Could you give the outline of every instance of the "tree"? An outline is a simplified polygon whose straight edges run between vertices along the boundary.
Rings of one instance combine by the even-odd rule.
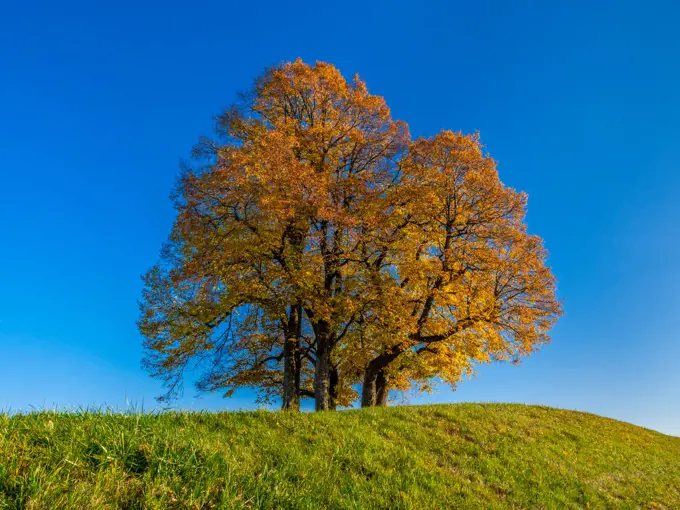
[[[204,164],[187,171],[179,183],[176,199],[178,216],[164,260],[170,268],[166,277],[148,278],[139,327],[146,339],[147,365],[155,375],[166,378],[171,387],[191,358],[224,352],[213,340],[221,324],[233,319],[240,306],[253,307],[298,331],[258,332],[269,340],[260,344],[283,346],[285,382],[293,381],[300,349],[301,311],[312,329],[314,341],[307,353],[315,368],[314,387],[317,409],[329,409],[353,395],[340,381],[341,360],[334,359],[334,353],[357,318],[361,289],[350,262],[357,252],[363,222],[374,208],[373,200],[390,181],[392,167],[408,141],[404,124],[392,121],[383,99],[369,94],[359,77],[349,85],[334,67],[320,62],[312,68],[299,61],[269,70],[241,102],[219,118],[216,140],[204,140],[196,153]],[[192,309],[199,298],[194,292],[181,297],[177,305],[171,290],[183,280],[213,284],[211,306],[202,307],[201,321],[188,321],[171,318]],[[156,294],[165,288],[166,308],[158,309]],[[286,387],[282,394],[289,395],[296,391]],[[246,340],[230,337],[232,344]]]
[[[159,263],[146,274],[139,327],[145,339],[145,367],[168,384],[168,398],[179,391],[185,367],[197,362],[206,368],[198,388],[231,392],[243,386],[255,387],[264,401],[280,395],[284,409],[299,409],[300,398],[313,397],[317,411],[350,404],[357,396],[355,386],[362,384],[362,405],[386,404],[389,388],[404,388],[440,377],[454,384],[478,362],[520,357],[548,340],[547,332],[561,312],[540,239],[527,234],[523,219],[526,197],[500,184],[493,160],[484,154],[477,137],[444,132],[433,138],[410,142],[406,124],[392,120],[384,99],[370,94],[358,76],[348,83],[333,66],[321,62],[312,67],[298,61],[267,70],[237,104],[218,117],[215,136],[201,141],[178,184],[174,198],[178,216]]]
[[[400,184],[394,188],[395,197],[391,202],[401,204],[397,220],[399,227],[380,253],[381,284],[392,287],[384,305],[374,310],[373,335],[378,341],[370,347],[364,375],[362,406],[383,404],[389,380],[400,376],[422,381],[437,376],[454,385],[473,368],[472,363],[503,359],[518,360],[549,340],[548,332],[562,311],[555,295],[555,280],[546,264],[547,253],[538,237],[528,235],[524,221],[526,196],[506,187],[499,181],[494,160],[484,154],[478,138],[445,131],[432,138],[414,141],[401,167]]]

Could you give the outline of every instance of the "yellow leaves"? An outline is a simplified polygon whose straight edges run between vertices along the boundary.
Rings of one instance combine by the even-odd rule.
[[[383,97],[371,95],[358,76],[349,83],[333,65],[319,62],[312,66],[298,60],[268,70],[245,97],[245,105],[231,107],[220,118],[215,140],[205,140],[197,154],[202,164],[183,175],[176,192],[178,216],[160,265],[146,276],[140,327],[155,363],[150,367],[163,374],[179,373],[191,357],[211,354],[220,344],[220,326],[230,317],[230,364],[210,382],[222,388],[247,384],[275,388],[286,308],[293,303],[303,303],[306,341],[314,352],[313,321],[326,321],[336,339],[332,358],[341,372],[337,400],[348,405],[357,396],[353,388],[367,362],[389,349],[401,354],[388,369],[394,386],[408,386],[413,379],[426,384],[437,375],[454,384],[471,371],[474,363],[527,355],[548,338],[547,333],[561,311],[541,240],[527,234],[523,219],[526,196],[501,184],[494,160],[485,153],[478,136],[444,131],[431,138],[410,141],[407,124],[393,121]],[[274,358],[266,367],[258,362]],[[304,366],[308,378],[313,367]]]

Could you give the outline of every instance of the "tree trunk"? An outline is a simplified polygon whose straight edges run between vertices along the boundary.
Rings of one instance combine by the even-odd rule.
[[[362,389],[361,407],[374,407],[377,396],[377,391],[376,387],[377,375],[374,370],[373,371],[369,365],[364,372],[364,377]]]
[[[375,405],[379,407],[386,407],[388,402],[388,380],[383,369],[378,374],[376,380],[376,398]]]
[[[315,367],[315,407],[316,411],[324,411],[330,409],[330,375],[331,371],[330,352],[331,339],[330,338],[330,328],[326,321],[317,322],[315,329],[317,344],[317,351]]]
[[[290,307],[289,319],[286,330],[286,336],[283,349],[284,359],[284,372],[283,395],[282,409],[296,411],[300,411],[300,366],[301,362],[300,349],[300,337],[301,325],[300,308],[297,304]]]
[[[302,306],[299,302],[291,305],[286,330],[284,344],[284,371],[283,398],[282,409],[287,410],[300,411],[301,390],[300,386],[302,359],[301,348],[302,326]],[[293,249],[293,253],[291,257],[291,263],[295,269],[299,269],[303,250],[304,236],[304,231],[298,228],[293,228],[289,234],[289,239]]]
[[[387,404],[388,389],[387,386],[387,379],[383,370],[402,353],[402,349],[395,347],[371,360],[365,368],[361,403],[362,407],[366,407],[383,406]]]
[[[337,410],[337,402],[339,382],[339,372],[337,368],[333,367],[330,372],[330,376],[329,380],[330,384],[329,388],[330,408],[332,410]]]
[[[294,353],[295,365],[295,372],[294,377],[295,383],[295,390],[297,398],[298,404],[298,411],[299,409],[299,403],[302,397],[301,378],[302,365],[303,361],[301,346],[302,328],[302,316],[300,312],[298,319],[298,331],[296,345],[296,352]],[[301,307],[299,308],[301,313]]]

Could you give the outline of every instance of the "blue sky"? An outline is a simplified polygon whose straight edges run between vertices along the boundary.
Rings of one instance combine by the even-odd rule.
[[[529,228],[545,239],[566,312],[554,330],[553,343],[518,366],[490,365],[454,393],[446,389],[410,402],[497,401],[536,403],[595,412],[680,436],[680,264],[680,34],[680,2],[338,2],[286,5],[282,2],[159,2],[24,2],[4,0],[0,16],[0,409],[105,405],[124,408],[126,400],[152,407],[161,387],[140,369],[141,341],[135,326],[142,273],[154,262],[174,216],[168,197],[182,159],[199,137],[211,129],[212,117],[236,98],[266,66],[297,58],[333,62],[347,77],[359,72],[373,93],[385,96],[394,116],[408,122],[414,135],[430,135],[443,128],[479,132],[490,153],[498,160],[502,181],[529,193]],[[213,395],[198,398],[190,388],[178,405],[187,408],[243,408],[253,404],[247,392],[227,401]]]

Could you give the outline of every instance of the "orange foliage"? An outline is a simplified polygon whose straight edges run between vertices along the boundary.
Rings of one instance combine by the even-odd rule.
[[[318,410],[348,405],[357,398],[355,386],[363,381],[362,405],[380,405],[390,388],[406,388],[414,381],[424,385],[435,376],[454,384],[478,362],[520,358],[549,340],[548,332],[561,312],[540,238],[527,234],[524,220],[526,196],[502,185],[493,160],[485,154],[477,137],[445,131],[430,139],[410,140],[406,124],[392,120],[383,98],[371,95],[358,77],[348,83],[334,66],[322,62],[310,67],[299,60],[268,70],[242,99],[219,118],[215,138],[203,140],[195,152],[198,164],[184,172],[176,192],[177,218],[158,265],[147,274],[139,327],[145,338],[147,368],[169,384],[169,396],[175,392],[186,367],[197,360],[210,359],[200,387],[230,391],[245,386],[257,388],[265,400],[282,395],[285,408],[297,408],[301,397],[314,396]]]

